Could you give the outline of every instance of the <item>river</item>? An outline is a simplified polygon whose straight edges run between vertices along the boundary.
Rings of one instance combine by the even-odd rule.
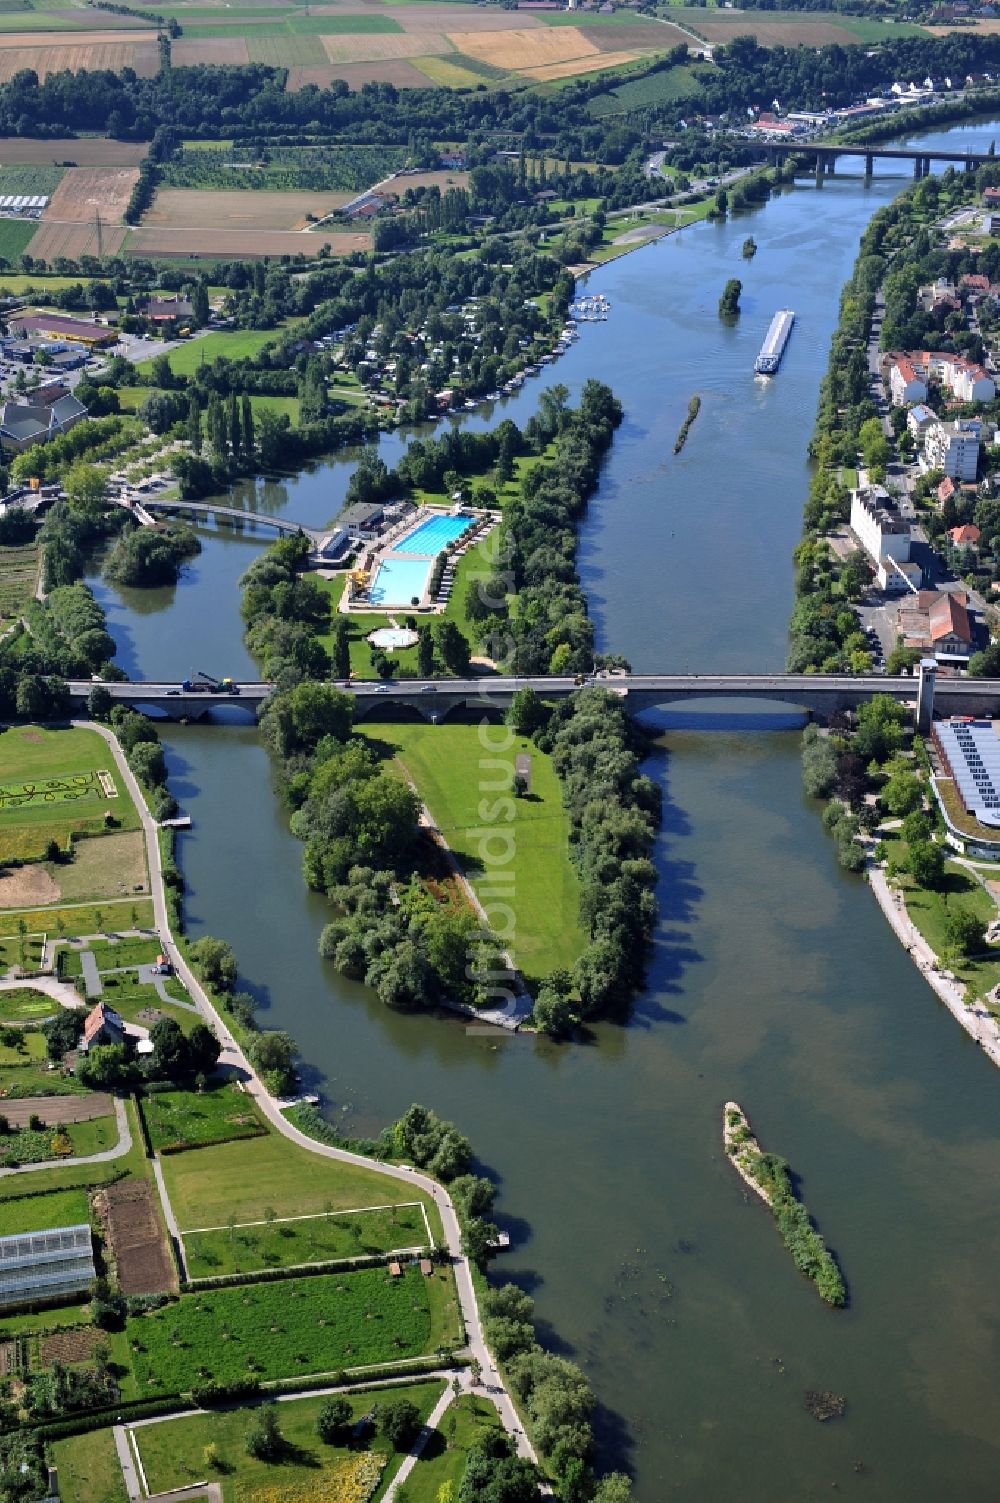
[[[396,1015],[321,963],[315,948],[324,908],[301,884],[300,851],[273,796],[268,762],[250,726],[173,728],[165,734],[172,786],[195,828],[180,844],[191,932],[215,932],[234,943],[246,982],[264,1002],[263,1022],[292,1030],[335,1119],[364,1132],[419,1099],[459,1122],[499,1179],[515,1247],[496,1268],[534,1292],[544,1338],[582,1363],[596,1388],[604,1457],[634,1470],[638,1503],[670,1498],[771,1503],[851,1492],[887,1503],[994,1500],[999,1453],[1000,1291],[993,1266],[1000,1171],[1000,1080],[920,979],[860,880],[844,875],[799,782],[798,741],[777,716],[700,718],[689,708],[660,720],[663,736],[650,768],[665,787],[665,818],[657,852],[661,917],[647,987],[625,1024],[602,1024],[586,1046],[483,1036],[456,1022]],[[603,648],[625,652],[637,669],[762,670],[782,665],[792,594],[791,560],[808,480],[805,452],[842,288],[869,215],[905,185],[897,170],[864,184],[856,161],[819,187],[804,182],[747,217],[689,228],[595,273],[590,284],[612,300],[610,321],[590,327],[551,375],[574,389],[591,373],[610,383],[627,412],[582,532],[580,564]],[[236,579],[265,539],[205,533],[205,548],[175,590],[138,594],[97,585],[126,668],[137,677],[177,676],[193,667],[239,676],[253,672],[241,640]],[[741,1101],[764,1146],[786,1155],[851,1287],[851,1308],[834,1314],[796,1272],[768,1215],[747,1197],[721,1152],[721,1102]],[[318,524],[335,514],[351,468],[340,458],[281,486],[259,486],[255,501]],[[754,382],[751,363],[774,309],[787,304],[799,317],[778,378]],[[847,1395],[846,1418],[820,1426],[804,1408],[809,1388]],[[731,329],[715,313],[724,282],[734,274],[744,280],[743,314]],[[926,134],[984,149],[998,130],[993,123]],[[672,456],[673,440],[695,391],[703,406],[681,456]],[[503,407],[522,423],[535,407],[539,381]],[[760,251],[746,264],[739,250],[751,228]],[[402,439],[383,441],[390,462]]]

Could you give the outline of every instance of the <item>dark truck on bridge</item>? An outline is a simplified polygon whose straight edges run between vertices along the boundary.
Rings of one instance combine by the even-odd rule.
[[[183,692],[192,693],[225,693],[236,695],[240,693],[239,687],[230,676],[218,679],[199,671],[190,678],[183,681],[181,688]]]

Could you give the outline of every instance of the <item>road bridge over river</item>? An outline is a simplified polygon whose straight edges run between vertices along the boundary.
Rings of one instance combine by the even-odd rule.
[[[791,141],[757,143],[754,150],[772,163],[784,160],[790,156],[807,158],[813,161],[818,175],[834,172],[838,160],[843,157],[863,157],[865,164],[865,175],[871,177],[875,159],[908,161],[913,163],[913,176],[918,179],[927,175],[933,162],[956,166],[968,171],[977,166],[996,162],[996,157],[984,152],[960,147],[933,149],[831,142]]]
[[[922,720],[928,719],[932,707],[952,715],[1000,715],[1000,679],[940,679],[932,671],[917,677],[781,674],[613,674],[586,680],[620,696],[630,713],[691,701],[725,703],[772,702],[788,705],[820,718],[854,708],[878,695],[889,695],[917,710],[923,684]],[[515,692],[528,687],[548,699],[560,699],[581,688],[572,677],[534,677],[518,678],[483,676],[463,679],[368,681],[337,685],[354,696],[358,720],[401,705],[416,710],[423,718],[436,720],[458,708],[487,711],[507,709]],[[199,718],[220,705],[256,713],[273,688],[266,682],[240,683],[238,694],[211,691],[191,692],[177,682],[149,681],[106,685],[113,702],[156,710],[171,719]],[[88,680],[75,680],[69,686],[73,708],[83,708],[94,683]]]

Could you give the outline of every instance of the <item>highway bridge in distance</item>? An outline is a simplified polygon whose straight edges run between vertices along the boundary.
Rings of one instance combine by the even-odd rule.
[[[928,720],[931,706],[948,715],[1000,715],[1000,679],[939,678],[931,671],[923,677],[866,675],[750,674],[721,675],[612,673],[585,680],[620,697],[630,713],[691,701],[727,702],[770,701],[790,706],[821,718],[856,707],[878,695],[888,695],[917,710],[923,681],[930,696],[921,706]],[[437,720],[457,708],[506,710],[516,692],[528,686],[547,699],[559,699],[578,691],[581,686],[573,677],[503,677],[487,675],[462,679],[363,681],[336,685],[354,698],[358,720],[392,707],[405,706],[416,710],[424,719]],[[156,711],[171,719],[200,718],[219,706],[242,708],[255,715],[274,687],[266,682],[242,682],[236,695],[221,691],[189,691],[178,682],[146,681],[105,684],[113,702]],[[69,685],[73,708],[82,709],[94,685],[91,680],[74,680]]]

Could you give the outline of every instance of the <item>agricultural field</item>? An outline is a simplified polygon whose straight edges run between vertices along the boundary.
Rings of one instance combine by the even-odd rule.
[[[31,543],[15,547],[0,547],[0,631],[12,621],[16,620],[35,594],[40,564],[40,549]],[[3,253],[3,232],[7,226],[7,222],[0,222],[0,253]]]
[[[266,1135],[268,1130],[252,1100],[234,1085],[227,1084],[199,1093],[187,1091],[150,1092],[141,1098],[140,1108],[154,1149],[167,1153],[206,1144]]]
[[[817,12],[728,11],[718,7],[713,9],[679,8],[673,13],[696,33],[714,45],[728,42],[736,35],[752,35],[761,46],[802,46],[819,47],[830,44],[855,45],[893,37],[926,35],[925,28],[915,25],[864,18],[833,16]]]
[[[214,229],[233,231],[256,237],[261,231],[306,229],[310,220],[323,217],[342,207],[353,195],[348,192],[317,193],[296,191],[213,190],[158,188],[152,205],[143,218],[143,228],[158,226],[174,229],[198,228],[210,223]]]
[[[29,254],[51,263],[58,256],[77,258],[85,254],[98,254],[98,238],[102,254],[116,254],[122,247],[127,232],[121,220],[139,173],[138,167],[121,166],[69,167],[58,185],[29,244]]]
[[[125,250],[127,254],[137,257],[190,259],[201,258],[210,259],[251,258],[257,256],[317,256],[325,245],[332,256],[343,256],[370,250],[371,238],[367,232],[324,231],[321,236],[292,231],[258,231],[249,238],[246,230],[202,228],[184,229],[140,226],[130,233]]]
[[[19,72],[29,68],[43,80],[49,73],[104,70],[119,71],[130,66],[141,77],[154,77],[159,68],[159,52],[155,32],[125,29],[96,29],[89,31],[69,30],[63,33],[40,30],[8,32],[0,31],[0,82],[6,82]]]
[[[417,59],[412,61],[403,60],[368,63],[293,67],[289,69],[286,86],[289,91],[295,91],[311,85],[324,89],[340,79],[353,91],[358,91],[367,83],[385,82],[399,88],[426,88],[429,76],[432,81],[438,81],[424,69],[428,59]]]
[[[46,865],[46,871],[57,890],[51,901],[71,901],[102,898],[116,898],[149,891],[144,839],[139,831],[106,834],[99,840],[88,840],[75,843],[72,862]]]
[[[122,1292],[128,1294],[177,1292],[178,1283],[174,1260],[168,1247],[159,1199],[148,1178],[133,1175],[110,1184],[95,1196],[94,1204],[114,1259],[117,1281]]]
[[[270,146],[264,158],[250,160],[246,149],[236,153],[231,146],[212,143],[199,147],[184,147],[164,166],[162,182],[165,188],[268,191],[283,196],[294,190],[315,193],[341,192],[345,202],[356,193],[405,166],[408,154],[404,148],[363,145]],[[264,227],[286,227],[287,218]],[[311,61],[315,61],[316,49],[313,45]]]
[[[65,168],[50,164],[4,164],[0,168],[0,195],[39,195],[52,196],[64,174]]]
[[[427,1225],[419,1205],[402,1205],[279,1220],[259,1220],[253,1223],[185,1232],[183,1241],[190,1278],[195,1278],[348,1259],[410,1248],[428,1249]]]
[[[37,223],[33,220],[0,219],[0,259],[12,264],[23,254],[37,230]]]
[[[419,1200],[426,1205],[433,1229],[438,1236],[438,1213],[429,1197],[375,1170],[344,1163],[305,1151],[272,1131],[266,1137],[225,1143],[163,1158],[164,1179],[180,1230],[257,1221],[268,1207],[280,1218]]]
[[[105,829],[105,813],[110,807],[118,828],[138,829],[138,816],[105,741],[94,731],[72,728],[54,730],[33,726],[16,726],[0,733],[0,830],[5,854],[27,857],[41,855],[46,843],[54,838],[65,850],[71,830],[99,834]]]
[[[194,1292],[161,1309],[127,1320],[126,1333],[141,1396],[184,1392],[201,1378],[233,1383],[254,1370],[262,1381],[335,1372],[420,1356],[432,1349],[432,1300],[445,1297],[452,1277],[450,1268],[425,1277],[412,1266],[395,1280],[384,1267]]]
[[[31,164],[82,167],[103,167],[138,166],[148,153],[148,142],[126,142],[103,137],[82,136],[78,138],[57,138],[37,139],[26,137],[0,137],[0,162],[6,167],[13,164]]]
[[[310,1500],[363,1498],[374,1495],[362,1483],[362,1473],[382,1474],[379,1489],[391,1480],[402,1458],[394,1454],[384,1437],[374,1436],[365,1451],[344,1445],[334,1446],[318,1441],[315,1426],[323,1398],[305,1398],[282,1401],[278,1408],[279,1425],[287,1443],[287,1455],[276,1465],[254,1460],[246,1454],[245,1435],[254,1411],[246,1408],[195,1414],[132,1430],[151,1493],[183,1488],[203,1479],[205,1447],[214,1445],[222,1463],[218,1474],[224,1503],[268,1503],[306,1503]],[[369,1412],[379,1399],[406,1398],[416,1406],[423,1420],[428,1417],[444,1390],[440,1379],[371,1392],[347,1393],[352,1423]],[[115,1494],[90,1494],[78,1503],[119,1503]],[[65,1503],[76,1503],[74,1497],[63,1493]]]
[[[710,77],[713,67],[709,64],[701,64],[696,67],[681,67],[632,80],[624,80],[588,101],[587,112],[595,118],[603,118],[615,114],[679,100],[698,97],[702,92],[702,80]]]

